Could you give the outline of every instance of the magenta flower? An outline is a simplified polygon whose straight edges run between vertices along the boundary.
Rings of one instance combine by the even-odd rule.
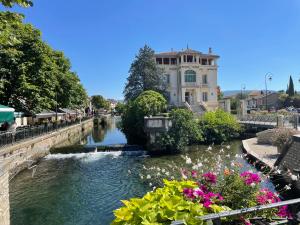
[[[242,173],[239,175],[243,178],[246,185],[257,184],[261,182],[261,179],[258,174],[250,172],[251,171],[246,171]]]
[[[278,213],[276,214],[280,217],[285,218],[290,218],[288,219],[292,218],[292,214],[289,212],[288,207],[287,205],[280,207]]]
[[[193,170],[191,173],[191,174],[193,178],[197,178],[197,172]]]
[[[218,177],[214,174],[210,172],[206,173],[202,175],[207,182],[214,184],[216,184],[217,178]]]
[[[204,202],[203,205],[205,208],[210,208],[210,205],[213,204],[210,200],[208,200]]]

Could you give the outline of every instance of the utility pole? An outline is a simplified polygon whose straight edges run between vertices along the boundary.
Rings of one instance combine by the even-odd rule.
[[[267,78],[270,82],[272,79],[273,74],[270,72],[269,72],[265,74],[265,92],[266,90],[265,97],[265,109],[268,110],[268,105],[267,101],[268,101],[267,99],[268,97],[267,98],[268,94],[267,90],[268,92],[267,87]]]

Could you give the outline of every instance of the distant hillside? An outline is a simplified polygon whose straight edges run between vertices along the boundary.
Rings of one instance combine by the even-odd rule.
[[[241,93],[241,90],[226,90],[228,91],[223,91],[224,97],[233,96],[238,94]],[[242,94],[247,94],[253,91],[254,90],[246,90],[242,92],[244,93]]]

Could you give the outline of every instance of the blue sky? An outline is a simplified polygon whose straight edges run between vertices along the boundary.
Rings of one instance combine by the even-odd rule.
[[[26,22],[31,23],[42,31],[43,39],[55,49],[64,51],[66,56],[72,61],[73,70],[77,72],[89,94],[100,94],[106,97],[119,99],[123,97],[122,93],[130,65],[139,48],[146,44],[150,45],[156,51],[182,50],[188,44],[190,48],[205,52],[212,46],[213,52],[220,55],[219,66],[219,84],[223,90],[239,90],[242,84],[246,84],[246,89],[264,89],[264,73],[273,72],[273,79],[269,86],[273,90],[285,89],[287,84],[289,75],[293,76],[296,89],[300,90],[300,84],[298,80],[300,76],[300,0],[292,0],[187,0],[183,1],[175,0],[91,0],[87,1],[77,0],[53,0],[49,1],[34,0],[34,8],[22,9],[15,7],[11,10],[21,12],[26,15]]]

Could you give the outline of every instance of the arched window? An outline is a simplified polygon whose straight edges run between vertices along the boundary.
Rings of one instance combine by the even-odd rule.
[[[196,82],[196,72],[192,70],[189,70],[185,71],[185,82]]]

